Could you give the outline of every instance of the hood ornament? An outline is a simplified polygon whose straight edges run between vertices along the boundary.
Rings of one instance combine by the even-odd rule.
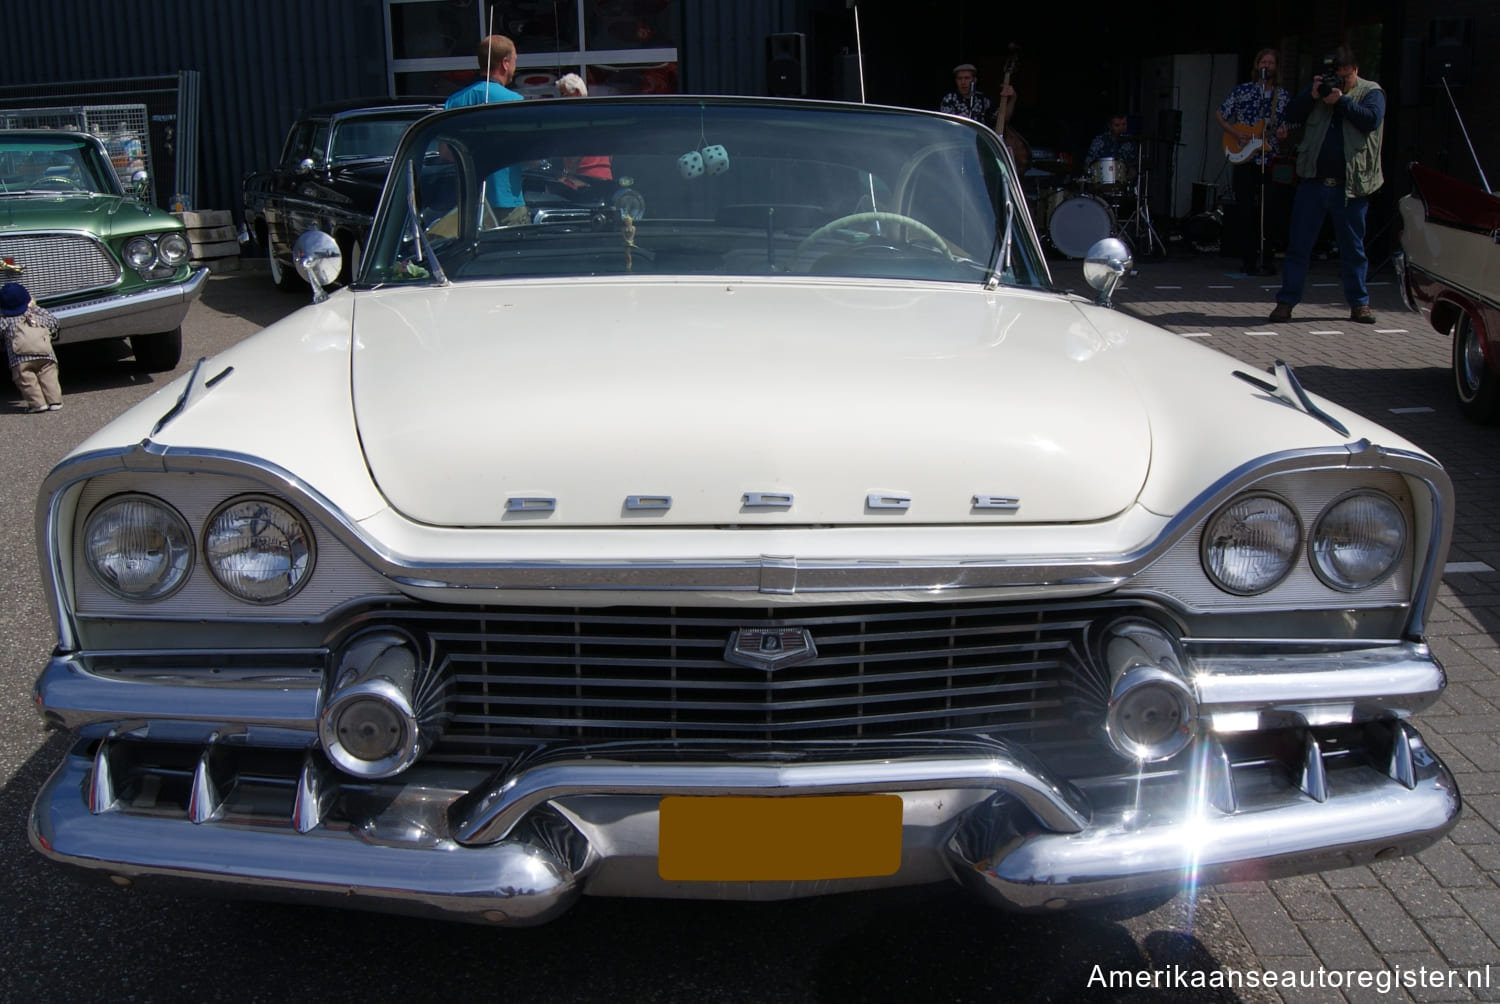
[[[740,628],[730,636],[723,658],[733,664],[769,672],[782,668],[809,662],[817,657],[817,652],[809,631],[804,628],[772,627],[768,628]]]

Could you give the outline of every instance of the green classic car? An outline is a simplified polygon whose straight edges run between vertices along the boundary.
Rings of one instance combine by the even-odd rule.
[[[181,357],[181,323],[192,302],[199,296],[208,272],[190,267],[190,247],[181,221],[124,191],[101,142],[89,134],[51,130],[0,130],[0,255],[5,273],[24,282],[35,299],[59,318],[61,343],[128,337],[138,366],[151,372],[174,369]],[[138,175],[137,188],[143,187],[144,173]]]

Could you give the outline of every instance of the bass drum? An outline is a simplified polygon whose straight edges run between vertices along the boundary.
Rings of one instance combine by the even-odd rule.
[[[1116,222],[1114,213],[1103,199],[1087,194],[1068,198],[1052,210],[1047,226],[1051,243],[1058,251],[1070,258],[1083,258],[1094,243],[1114,233]]]

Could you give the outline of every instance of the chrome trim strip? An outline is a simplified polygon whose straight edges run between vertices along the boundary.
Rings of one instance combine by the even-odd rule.
[[[1192,656],[1192,681],[1203,715],[1236,711],[1291,711],[1329,705],[1350,705],[1354,711],[1366,711],[1353,719],[1411,716],[1431,705],[1447,683],[1443,668],[1426,644],[1407,642],[1374,648],[1326,653]]]
[[[1053,592],[1101,592],[1117,585],[1162,556],[1226,498],[1271,475],[1330,468],[1393,470],[1426,484],[1432,518],[1425,549],[1426,563],[1417,570],[1409,633],[1420,635],[1435,595],[1441,555],[1445,555],[1453,524],[1453,487],[1440,465],[1419,453],[1374,446],[1364,439],[1338,447],[1290,451],[1247,461],[1208,487],[1169,521],[1155,539],[1130,552],[1102,556],[1008,555],[984,554],[886,559],[862,557],[805,559],[792,556],[749,556],[696,560],[660,559],[424,562],[393,553],[297,475],[257,457],[214,450],[163,446],[149,440],[134,446],[81,454],[59,464],[43,482],[36,525],[57,608],[66,611],[58,535],[61,531],[53,511],[63,490],[94,475],[117,470],[174,471],[232,475],[261,482],[291,500],[379,573],[406,586],[462,589],[470,598],[477,589],[628,592],[703,591],[786,594],[916,591],[930,593],[1043,585]],[[747,507],[752,499],[783,509],[791,504],[791,494],[746,493]],[[60,644],[70,650],[75,633],[70,625],[60,626]],[[643,541],[656,530],[635,529]],[[764,588],[768,573],[774,585]]]
[[[195,723],[210,731],[251,729],[284,734],[279,745],[298,745],[296,737],[305,735],[304,743],[316,741],[318,713],[322,698],[322,676],[256,675],[209,674],[212,659],[205,657],[203,679],[195,681],[187,672],[169,681],[124,679],[93,674],[76,657],[52,656],[34,686],[34,702],[48,719],[73,732],[96,732],[120,722]]]
[[[1500,309],[1500,299],[1456,282],[1448,278],[1441,276],[1429,269],[1413,262],[1407,257],[1404,262],[1404,268],[1410,272],[1417,273],[1460,293],[1475,302],[1491,308]]]
[[[127,336],[158,331],[169,331],[181,325],[192,303],[198,298],[209,275],[208,268],[198,268],[184,282],[161,285],[137,292],[115,295],[51,308],[59,321],[59,344]]]
[[[580,751],[496,775],[489,790],[477,790],[460,799],[449,812],[453,837],[464,846],[488,845],[505,839],[529,812],[550,800],[581,795],[824,795],[899,791],[907,792],[969,788],[1008,793],[1016,798],[1046,826],[1058,832],[1078,832],[1089,825],[1090,810],[1084,797],[1063,780],[1055,780],[1025,751],[1001,742],[893,742],[856,749],[856,759],[816,763],[651,762],[640,758],[660,748],[623,746],[599,748],[591,754]]]

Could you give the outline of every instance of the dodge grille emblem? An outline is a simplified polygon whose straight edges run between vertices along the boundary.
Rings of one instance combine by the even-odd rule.
[[[809,631],[802,628],[741,628],[730,637],[724,656],[727,662],[742,666],[769,671],[810,661],[818,655]]]

